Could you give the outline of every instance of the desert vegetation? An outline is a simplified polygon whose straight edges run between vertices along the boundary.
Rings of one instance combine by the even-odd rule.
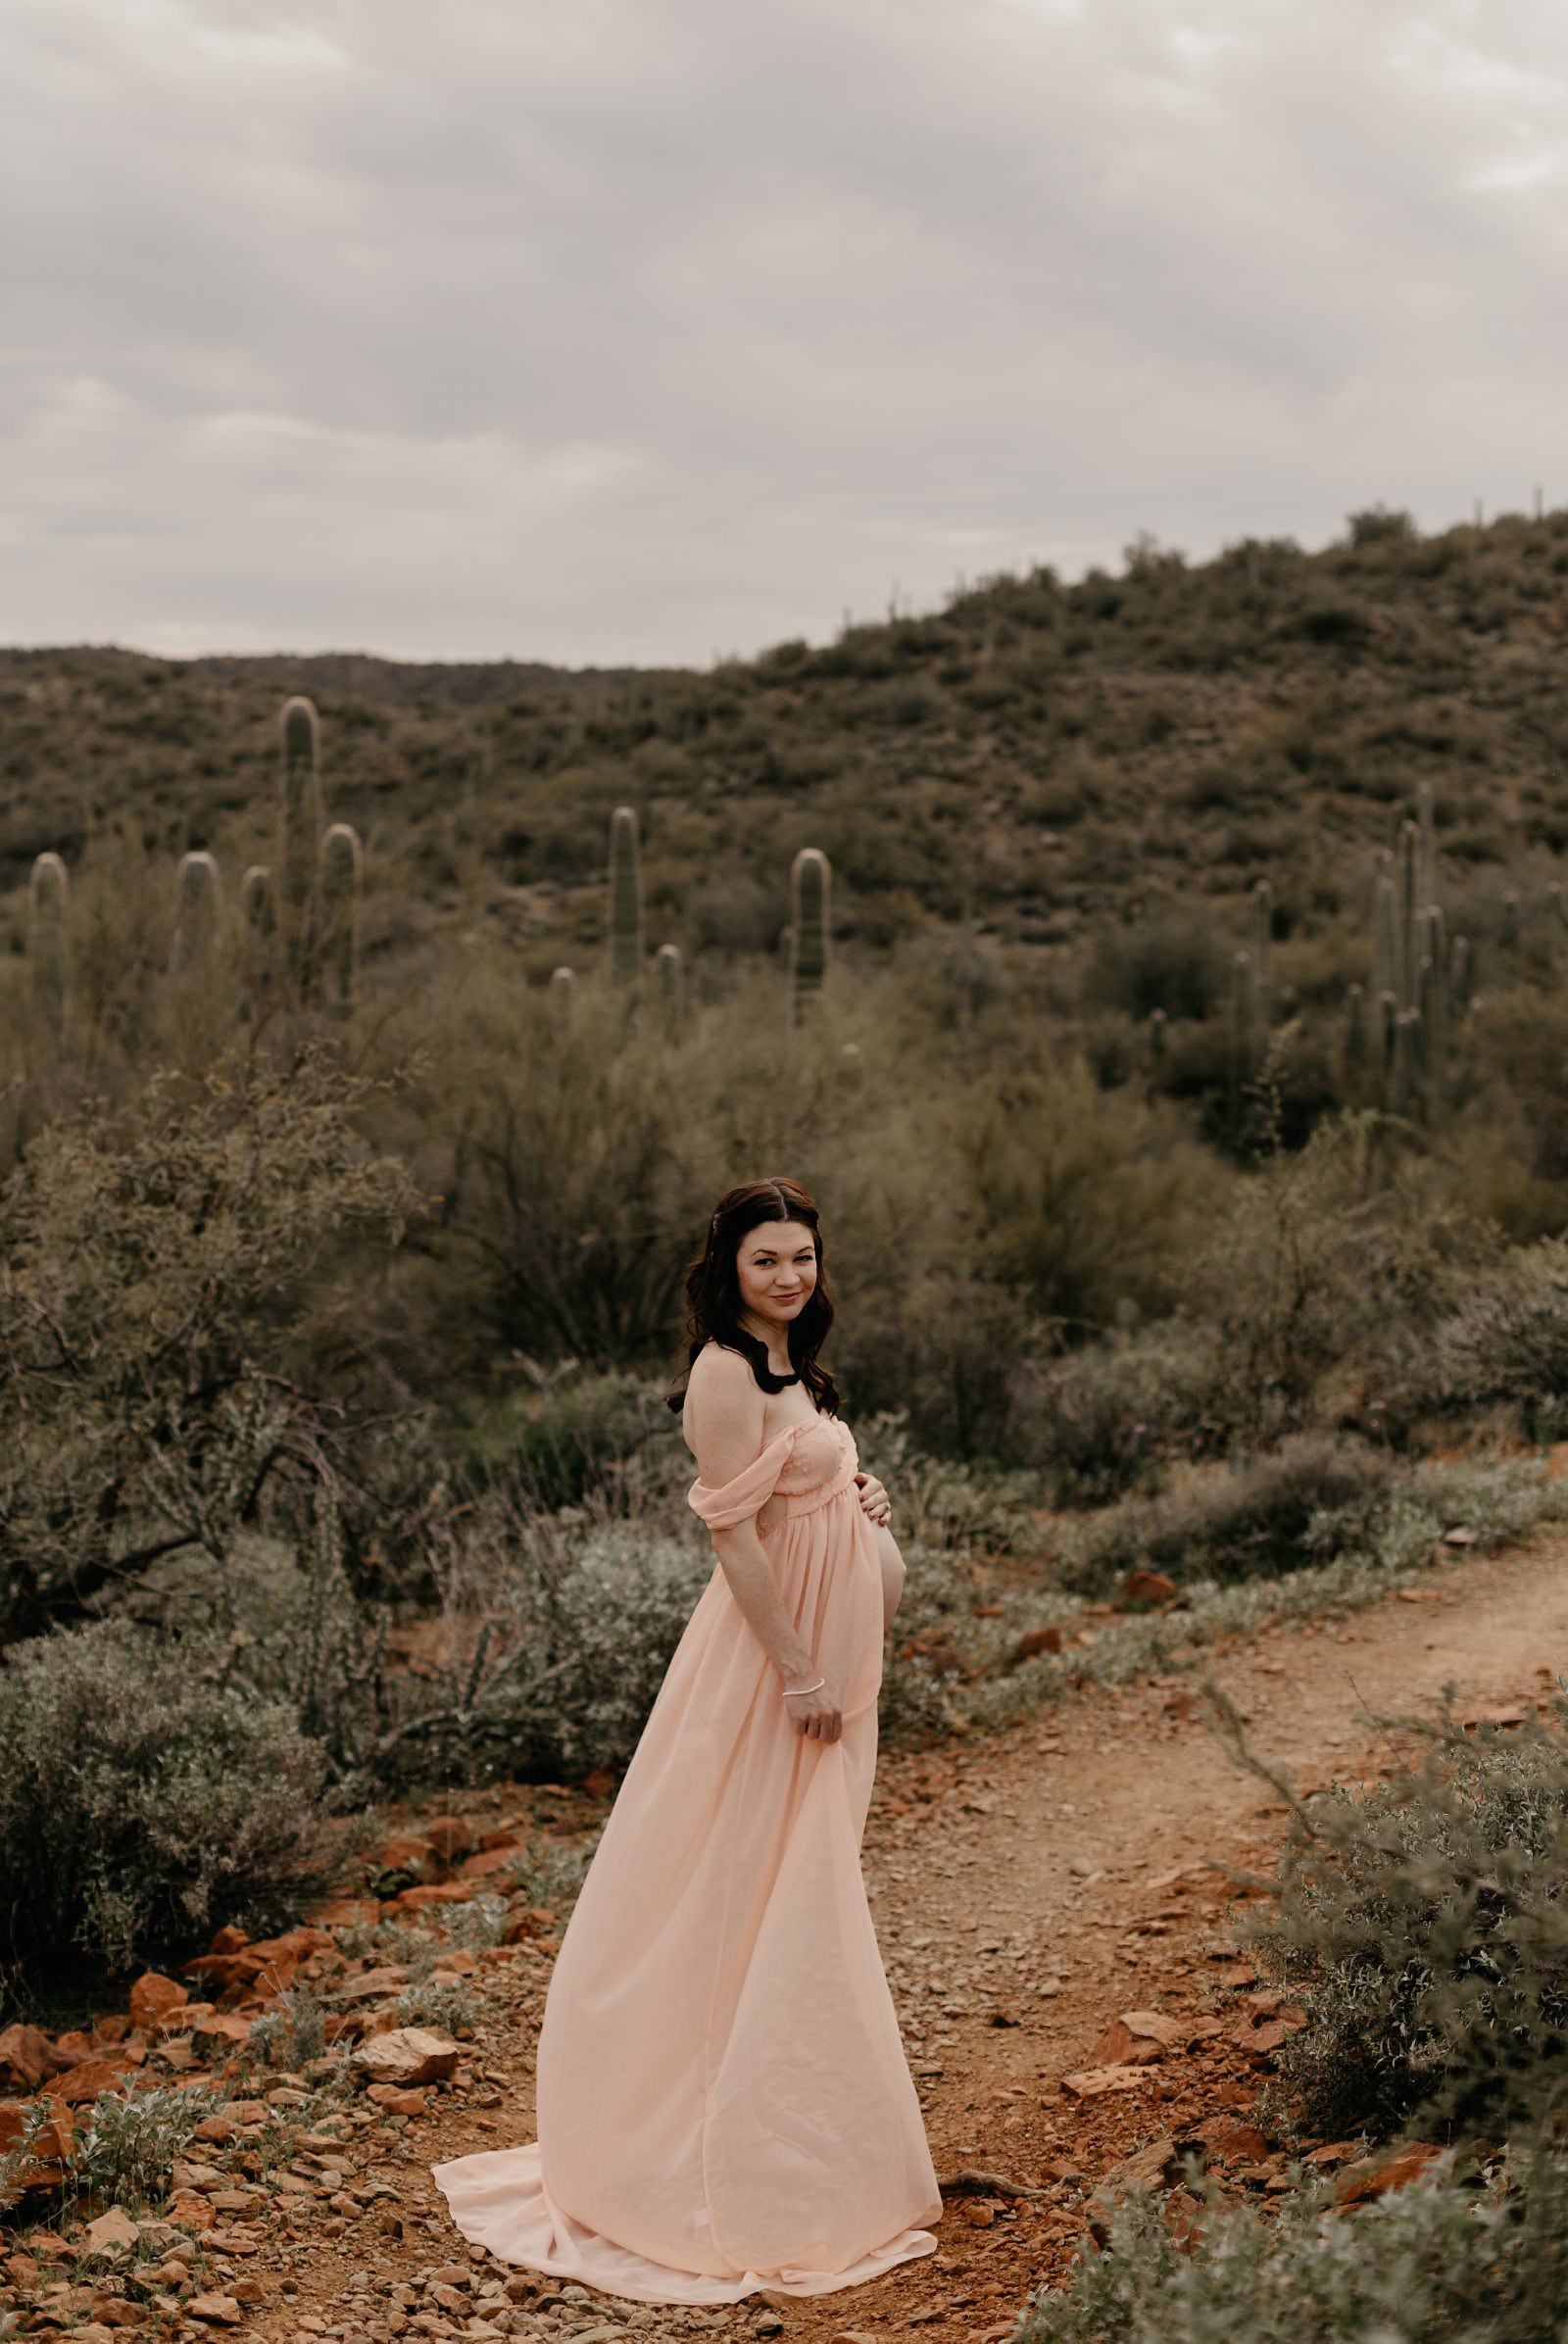
[[[695,674],[402,667],[364,659],[161,661],[102,651],[0,654],[0,1850],[11,2015],[299,1915],[352,1823],[414,1787],[580,1779],[624,1763],[712,1557],[684,1500],[693,1466],[663,1393],[681,1359],[680,1269],[718,1190],[786,1169],[819,1197],[840,1314],[830,1353],[866,1464],[890,1484],[910,1581],[888,1649],[883,1731],[904,1745],[1016,1719],[1092,1682],[1201,1667],[1206,1646],[1251,1622],[1354,1602],[1415,1574],[1450,1538],[1484,1549],[1559,1514],[1568,1314],[1563,724],[1555,659],[1568,607],[1568,514],[1421,535],[1374,512],[1324,553],[1249,540],[1202,566],[1141,541],[1117,577],[1001,576],[954,594],[946,608]],[[1406,1833],[1422,1879],[1521,1846],[1555,1880],[1555,1756],[1483,1809],[1524,1834],[1484,1851],[1457,1831],[1474,1784],[1433,1775],[1358,1830]],[[1382,2080],[1343,2120],[1395,2128],[1427,2104],[1326,2018],[1297,2039],[1289,2080],[1321,2110],[1369,2066]],[[1149,2315],[1040,2311],[1034,2335],[1182,2333],[1154,2292]],[[1533,2072],[1556,1988],[1533,1972],[1508,1986]],[[1365,1982],[1365,2027],[1412,2027],[1409,1978]]]

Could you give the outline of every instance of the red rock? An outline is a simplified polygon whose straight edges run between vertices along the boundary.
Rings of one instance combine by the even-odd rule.
[[[93,2038],[98,2045],[118,2044],[123,2041],[130,2029],[130,2023],[127,2013],[110,2013],[96,2018],[93,2023]]]
[[[453,1881],[444,1883],[419,1884],[401,1891],[393,1901],[400,1910],[418,1911],[435,1904],[467,1901],[476,1893],[475,1882]]]
[[[1231,2161],[1255,2162],[1268,2156],[1271,2143],[1257,2126],[1226,2121],[1211,2128],[1205,2127],[1203,2136],[1211,2155]]]
[[[249,2040],[252,2025],[251,2021],[236,2014],[213,2013],[192,2022],[192,2033],[195,2040],[206,2046],[218,2043],[226,2043],[237,2047]]]
[[[403,1832],[389,1839],[381,1846],[372,1870],[412,1873],[420,1877],[427,1875],[436,1862],[435,1852],[427,1837],[420,1833]]]
[[[518,1860],[518,1852],[514,1845],[482,1850],[466,1858],[461,1865],[462,1876],[466,1879],[479,1880],[496,1877],[514,1867]]]
[[[1150,2081],[1146,2066],[1113,2064],[1073,2073],[1062,2077],[1060,2088],[1072,2098],[1086,2100],[1135,2088]]]
[[[58,2057],[52,2040],[37,2027],[15,2023],[0,2032],[0,2088],[33,2091],[45,2078],[71,2063]]]
[[[1165,2187],[1173,2185],[1180,2175],[1179,2154],[1174,2137],[1164,2136],[1131,2154],[1109,2170],[1097,2186],[1096,2195],[1113,2196],[1121,2190],[1137,2186]]]
[[[1121,1584],[1121,1595],[1124,1602],[1131,1604],[1155,1604],[1169,1601],[1177,1592],[1176,1583],[1164,1574],[1144,1568],[1137,1568],[1124,1577]]]
[[[318,1924],[327,1929],[359,1926],[374,1926],[381,1917],[381,1901],[373,1896],[336,1898],[320,1908],[317,1915]]]
[[[181,2307],[184,2317],[209,2324],[235,2326],[241,2322],[243,2317],[242,2306],[232,2296],[216,2292],[193,2296]]]
[[[354,2066],[367,2079],[410,2088],[453,2074],[462,2054],[461,2044],[432,2029],[405,2027],[367,2039],[352,2055]]]
[[[442,1865],[449,1867],[469,1850],[473,1841],[470,1824],[463,1817],[447,1815],[435,1818],[426,1828],[425,1836],[430,1847]]]
[[[127,2069],[124,2061],[96,2058],[75,2065],[60,2078],[55,2087],[61,2097],[71,2104],[77,2105],[93,2100],[102,2092],[123,2088],[126,2082]]]
[[[1342,2141],[1321,2145],[1306,2153],[1301,2161],[1305,2164],[1328,2173],[1360,2160],[1362,2143],[1355,2141]]]
[[[389,2114],[412,2117],[423,2114],[427,2105],[426,2094],[422,2089],[403,2088],[387,2083],[372,2083],[368,2088],[367,2097]]]
[[[128,2006],[133,2026],[150,2031],[155,2029],[161,2021],[188,2000],[188,1990],[172,1978],[151,1970],[138,1978],[129,1989]]]
[[[192,2190],[178,2190],[171,2197],[167,2219],[174,2224],[201,2232],[211,2228],[216,2221],[215,2211],[210,2201],[199,2192]]]
[[[1166,2051],[1177,2047],[1186,2039],[1185,2024],[1152,2012],[1137,2011],[1122,2013],[1094,2047],[1089,2057],[1094,2067],[1127,2064],[1146,2065],[1158,2061]]]
[[[1007,1665],[1011,1666],[1041,1653],[1059,1653],[1063,1646],[1063,1632],[1059,1625],[1047,1625],[1026,1632],[1018,1638],[1009,1655]]]
[[[1404,2186],[1419,2176],[1442,2153],[1437,2147],[1421,2143],[1411,2143],[1382,2163],[1372,2157],[1345,2167],[1337,2178],[1335,2193],[1337,2203],[1342,2207],[1355,2205]]]
[[[585,1777],[581,1787],[594,1797],[608,1796],[616,1788],[616,1777],[612,1771],[600,1767]]]
[[[51,2114],[35,2140],[28,2163],[14,2178],[22,2190],[55,2187],[64,2177],[70,2158],[74,2129],[74,2116],[70,2106],[51,2092],[35,2096],[48,2102]],[[0,2150],[8,2149],[21,2138],[33,2118],[36,2101],[29,2105],[15,2101],[0,2101]]]

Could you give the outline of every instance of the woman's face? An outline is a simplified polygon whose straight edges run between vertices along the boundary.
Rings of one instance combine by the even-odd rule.
[[[737,1250],[737,1270],[743,1308],[760,1322],[785,1334],[815,1288],[817,1273],[813,1233],[807,1225],[793,1222],[766,1222],[748,1231]]]

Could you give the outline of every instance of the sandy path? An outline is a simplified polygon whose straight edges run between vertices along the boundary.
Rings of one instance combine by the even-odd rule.
[[[1034,2185],[1021,2201],[949,2197],[936,2253],[865,2286],[807,2302],[775,2297],[706,2315],[590,2300],[506,2308],[501,2333],[584,2335],[611,2320],[639,2334],[686,2334],[705,2327],[821,2340],[921,2331],[935,2337],[1004,2336],[1027,2289],[1060,2271],[1082,2229],[1084,2192],[1139,2143],[1250,2102],[1248,2062],[1177,2059],[1149,2071],[1148,2088],[1082,2106],[1060,2089],[1121,2009],[1217,2012],[1233,2024],[1245,1999],[1217,1957],[1228,1944],[1224,1883],[1200,1869],[1204,1857],[1267,1863],[1284,1810],[1183,1707],[1193,1678],[1174,1675],[1128,1689],[1085,1693],[1030,1724],[911,1758],[884,1753],[864,1847],[866,1882],[940,2175],[972,2167]],[[1299,1783],[1365,1773],[1380,1753],[1360,1710],[1411,1711],[1452,1679],[1463,1701],[1499,1702],[1547,1689],[1553,1666],[1568,1668],[1568,1545],[1559,1539],[1432,1571],[1419,1602],[1391,1595],[1337,1622],[1270,1630],[1211,1657],[1209,1668],[1250,1719],[1249,1737],[1261,1756],[1286,1759]],[[501,2109],[482,2117],[462,2101],[410,2136],[398,2173],[408,2236],[377,2248],[374,2286],[344,2284],[368,2262],[366,2247],[322,2242],[296,2307],[344,2338],[419,2333],[385,2303],[385,2289],[441,2262],[470,2264],[475,2282],[507,2275],[446,2226],[424,2167],[437,2158],[530,2135],[538,1983],[516,1978],[512,2009],[473,2063],[507,2081]],[[277,2304],[259,2324],[270,2338],[308,2333]],[[423,2332],[463,2335],[466,2323],[429,2319]]]

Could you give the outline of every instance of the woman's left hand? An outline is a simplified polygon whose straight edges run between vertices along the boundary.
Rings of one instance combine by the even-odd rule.
[[[874,1524],[886,1526],[890,1516],[890,1500],[884,1485],[874,1476],[858,1471],[854,1478],[859,1487],[861,1508]]]

